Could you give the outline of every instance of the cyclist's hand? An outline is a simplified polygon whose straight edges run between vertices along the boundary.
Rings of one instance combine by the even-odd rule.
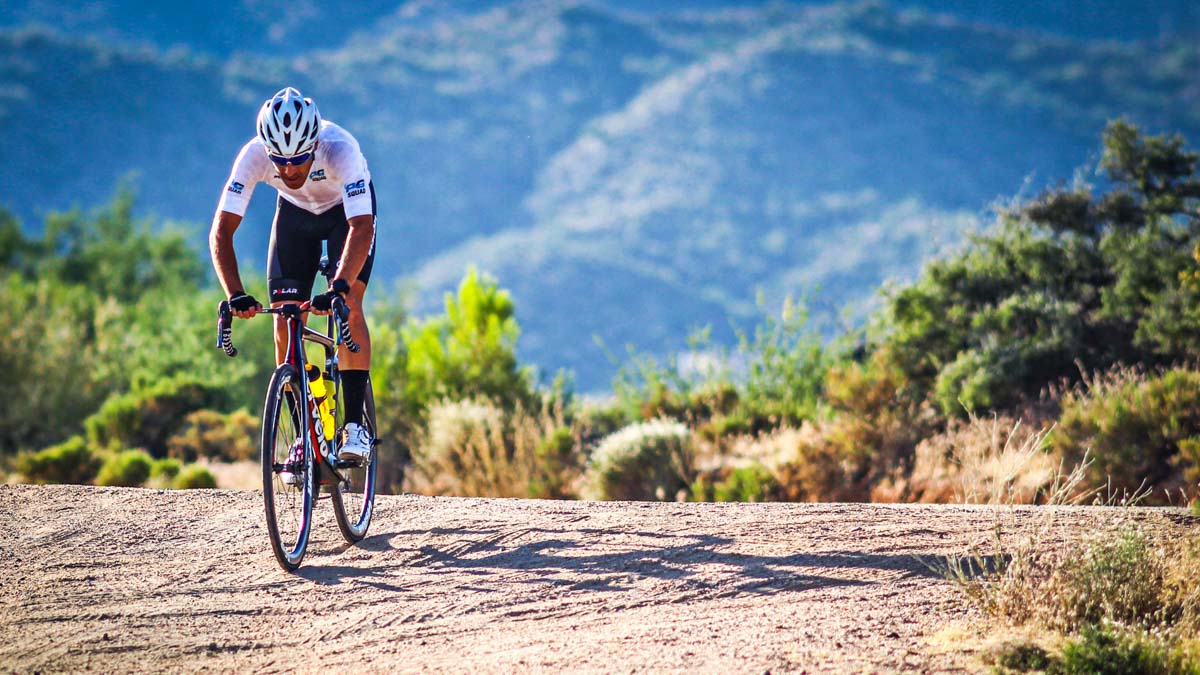
[[[314,314],[321,315],[326,315],[331,312],[334,299],[337,298],[344,300],[350,289],[349,283],[342,279],[335,279],[332,284],[328,292],[314,296],[310,303],[310,307]]]
[[[230,306],[234,315],[240,318],[250,318],[254,316],[262,309],[262,305],[252,296],[244,292],[237,292],[229,298]]]

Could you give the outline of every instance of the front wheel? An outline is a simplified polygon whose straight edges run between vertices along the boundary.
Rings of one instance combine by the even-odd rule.
[[[285,570],[292,571],[298,568],[305,554],[311,528],[313,505],[317,490],[313,451],[307,439],[304,408],[306,396],[303,380],[292,365],[282,364],[274,372],[267,393],[262,424],[261,451],[264,502],[268,532],[276,559]]]
[[[346,540],[355,544],[365,536],[371,521],[375,496],[379,441],[371,383],[369,378],[363,400],[363,424],[374,440],[372,449],[366,461],[358,466],[349,466],[339,470],[344,479],[331,489],[332,504],[339,529]],[[337,377],[338,401],[342,402],[341,377]],[[339,410],[339,429],[343,421]]]

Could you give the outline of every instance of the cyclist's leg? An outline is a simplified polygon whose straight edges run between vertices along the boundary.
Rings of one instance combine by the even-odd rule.
[[[312,288],[320,260],[322,237],[315,230],[318,224],[315,215],[279,198],[271,234],[267,267],[271,306],[276,307],[287,302],[305,302],[311,298]],[[285,360],[288,340],[286,322],[282,317],[276,316],[274,328],[276,360],[279,365]]]
[[[360,346],[359,352],[354,353],[342,346],[338,354],[339,368],[342,378],[344,397],[345,421],[361,424],[362,408],[371,360],[371,343],[364,310],[364,298],[373,267],[376,241],[372,241],[371,249],[359,274],[351,286],[348,302],[351,309],[349,321],[353,338]],[[340,207],[331,210],[339,220],[330,231],[328,241],[328,253],[330,260],[340,260],[349,228],[343,211]],[[375,195],[372,183],[370,187],[374,213]]]

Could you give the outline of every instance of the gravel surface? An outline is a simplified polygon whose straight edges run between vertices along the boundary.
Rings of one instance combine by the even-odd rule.
[[[980,619],[930,566],[988,541],[999,517],[1018,530],[1053,524],[1045,544],[1054,545],[1113,519],[1110,509],[1016,509],[930,505],[612,503],[380,496],[371,532],[357,547],[344,545],[327,499],[318,504],[314,537],[299,573],[283,573],[270,553],[260,498],[254,491],[165,491],[77,486],[0,486],[0,511],[9,523],[0,533],[0,669],[24,671],[312,671],[363,667],[372,672],[635,672],[746,673],[973,672],[986,669],[977,658],[936,636],[949,626],[976,626]],[[1190,523],[1198,522],[1177,513],[1139,509],[1133,517]]]

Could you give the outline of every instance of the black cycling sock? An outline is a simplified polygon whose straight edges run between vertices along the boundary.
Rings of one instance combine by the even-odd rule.
[[[344,401],[345,423],[363,424],[363,411],[365,395],[369,380],[369,370],[340,370]]]

